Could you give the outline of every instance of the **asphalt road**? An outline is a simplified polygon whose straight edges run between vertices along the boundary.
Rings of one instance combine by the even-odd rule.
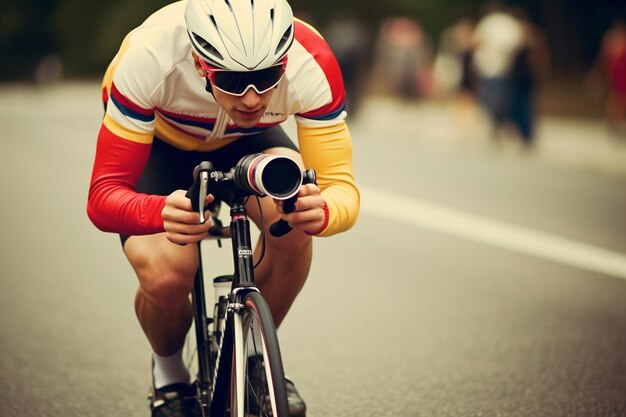
[[[599,122],[544,119],[535,151],[523,153],[512,140],[487,141],[479,118],[468,124],[446,105],[415,105],[379,99],[369,101],[352,124],[356,174],[363,191],[363,210],[357,226],[348,233],[316,241],[316,258],[308,283],[280,331],[286,368],[309,404],[309,417],[333,416],[462,417],[617,417],[626,415],[626,146],[607,138]],[[122,255],[117,237],[97,231],[86,218],[85,201],[101,110],[98,85],[87,83],[38,88],[0,86],[2,216],[0,313],[0,415],[7,417],[148,416],[146,396],[149,382],[149,350],[131,309],[136,280]],[[207,247],[215,273],[224,273],[229,255]]]

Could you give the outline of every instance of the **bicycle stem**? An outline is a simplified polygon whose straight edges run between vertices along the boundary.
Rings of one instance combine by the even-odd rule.
[[[233,257],[235,272],[234,274],[238,283],[233,282],[233,287],[237,286],[242,287],[249,287],[254,286],[254,272],[253,255],[250,231],[250,222],[248,218],[243,199],[239,198],[234,202],[230,211],[231,219],[231,225]]]

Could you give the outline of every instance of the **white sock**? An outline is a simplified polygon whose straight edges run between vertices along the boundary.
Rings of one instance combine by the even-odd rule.
[[[171,356],[163,357],[153,353],[154,363],[154,367],[153,372],[155,388],[159,389],[167,385],[178,383],[189,383],[190,377],[188,369],[186,368],[182,358],[182,349],[180,351]]]

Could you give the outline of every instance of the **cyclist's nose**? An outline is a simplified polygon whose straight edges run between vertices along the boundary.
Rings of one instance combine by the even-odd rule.
[[[257,106],[260,101],[260,97],[259,93],[257,93],[255,89],[250,87],[244,94],[241,98],[241,103],[250,108],[253,108]]]

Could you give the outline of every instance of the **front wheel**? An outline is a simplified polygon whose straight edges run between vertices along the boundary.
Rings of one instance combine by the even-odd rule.
[[[259,293],[254,291],[247,294],[243,300],[243,313],[235,315],[235,348],[233,354],[233,362],[231,384],[231,417],[257,416],[262,417],[289,417],[284,371],[275,327],[268,304]]]

